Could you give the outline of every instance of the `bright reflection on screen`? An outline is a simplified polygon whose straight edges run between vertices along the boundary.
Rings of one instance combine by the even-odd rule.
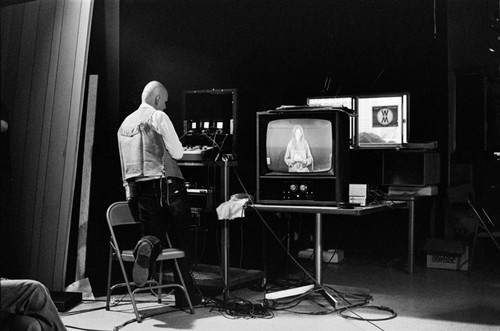
[[[305,173],[329,171],[332,167],[332,154],[333,150],[332,127],[332,123],[328,120],[322,119],[300,118],[293,119],[283,119],[273,120],[268,123],[266,137],[266,160],[269,171],[282,172]]]

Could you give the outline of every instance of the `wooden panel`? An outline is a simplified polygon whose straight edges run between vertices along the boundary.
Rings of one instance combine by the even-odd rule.
[[[57,245],[59,233],[59,227],[64,226],[60,217],[60,209],[66,202],[67,197],[62,195],[66,149],[66,142],[68,138],[68,132],[72,84],[74,61],[76,49],[70,39],[76,39],[74,21],[78,22],[78,17],[74,10],[67,9],[68,3],[64,2],[63,13],[61,17],[60,42],[58,53],[54,91],[54,101],[52,117],[49,128],[50,132],[48,141],[46,171],[42,217],[42,226],[43,232],[57,234],[57,236],[41,236],[40,241],[40,251],[49,254],[41,254],[38,259],[39,266],[37,271],[41,271],[41,266],[50,265],[50,270],[45,270],[39,274],[38,278],[50,283],[56,273],[60,273],[61,269],[55,270],[55,254],[59,254]],[[60,26],[57,20],[55,25]]]
[[[45,174],[40,171],[40,164],[43,136],[44,120],[47,110],[45,106],[47,87],[47,77],[49,70],[52,40],[53,38],[52,32],[54,24],[56,0],[44,1],[40,2],[38,27],[36,45],[36,56],[34,60],[34,66],[36,69],[32,76],[30,107],[34,109],[30,114],[30,119],[28,125],[28,132],[30,132],[29,142],[26,146],[26,150],[31,152],[26,155],[23,172],[27,181],[33,184],[33,192],[25,192],[34,196],[31,198],[33,204],[30,216],[37,220],[33,225],[32,231],[31,252],[33,260],[37,261],[40,249],[39,242],[42,233],[41,228],[42,224],[41,219],[41,206],[43,202],[41,192],[39,189],[40,178]],[[30,263],[30,274],[35,275],[38,267],[38,263]],[[50,110],[47,111],[51,114]]]
[[[22,125],[17,125],[20,114],[15,111],[15,101],[16,85],[19,62],[18,63],[19,56],[22,24],[24,8],[14,7],[8,7],[2,10],[2,23],[5,18],[10,23],[8,31],[10,35],[6,36],[2,35],[2,63],[5,63],[5,71],[1,74],[5,77],[2,86],[2,101],[10,115],[9,118],[10,121],[9,126],[12,173],[13,178],[21,175],[20,169],[15,166],[19,161],[19,153],[14,153],[11,151],[22,151],[22,142],[18,133],[22,131]],[[18,208],[18,200],[11,198],[11,218],[12,222],[17,222]],[[19,196],[20,192],[20,187],[19,182],[13,180],[11,188],[13,197]],[[20,227],[13,227],[13,232],[9,235],[13,238],[18,238],[22,240],[21,231]],[[13,250],[14,260],[23,261],[19,259],[24,257],[22,250]]]
[[[74,11],[79,14],[76,21],[80,23],[76,26],[74,33],[68,34],[69,41],[76,40],[74,53],[72,50],[70,53],[74,58],[71,62],[74,68],[71,87],[70,112],[67,139],[65,147],[66,152],[63,173],[62,202],[59,216],[60,222],[66,223],[59,228],[57,247],[61,249],[57,250],[55,269],[62,270],[66,275],[66,264],[68,253],[68,245],[70,230],[77,165],[79,141],[80,136],[81,120],[83,110],[87,59],[90,36],[90,31],[92,8],[89,1],[72,1]],[[54,283],[58,281],[58,275],[54,275]],[[71,25],[74,21],[67,21]]]
[[[17,222],[16,238],[25,244],[19,246],[20,276],[39,280],[53,290],[62,290],[65,285],[66,264],[76,173],[88,47],[93,1],[63,0],[44,0],[2,8],[2,30],[5,26],[4,21],[9,23],[8,29],[2,31],[2,55],[6,55],[7,63],[2,65],[2,96],[6,96],[6,104],[16,110],[13,114],[14,129],[11,136],[12,161],[14,184],[13,194],[15,203],[12,222]]]
[[[15,107],[16,117],[15,125],[20,129],[16,138],[20,150],[30,151],[36,152],[26,148],[32,137],[28,127],[31,121],[30,116],[30,103],[29,103],[31,92],[30,88],[32,75],[34,70],[33,63],[35,52],[35,41],[37,33],[38,9],[38,2],[33,2],[26,6],[23,15],[23,24],[21,28],[22,33],[20,40],[19,65],[17,79]],[[32,216],[34,196],[34,189],[32,183],[26,179],[26,173],[24,168],[33,167],[25,161],[29,155],[25,153],[20,153],[16,156],[15,163],[20,165],[21,175],[18,180],[20,189],[24,197],[19,201],[18,210],[20,237],[22,241],[28,243],[32,241],[32,230],[35,221]],[[23,254],[19,258],[32,262],[28,245],[26,249],[19,251]]]
[[[59,208],[54,203],[50,203],[55,198],[50,194],[55,195],[58,193],[47,189],[47,183],[50,183],[55,179],[48,177],[48,170],[56,165],[50,163],[49,152],[51,150],[50,139],[52,128],[58,120],[55,114],[55,103],[56,97],[54,92],[57,78],[57,73],[60,69],[59,64],[60,45],[64,5],[64,1],[56,1],[52,8],[54,12],[54,21],[52,30],[47,31],[51,33],[51,47],[48,60],[48,74],[46,78],[44,117],[42,124],[42,131],[40,147],[40,157],[38,163],[38,170],[35,214],[40,218],[37,225],[41,229],[38,238],[34,238],[33,243],[35,246],[34,252],[43,252],[42,257],[37,255],[30,274],[47,285],[51,283],[53,271],[53,264],[45,258],[43,256],[49,256],[55,253],[54,248],[50,250],[47,248],[44,239],[51,241],[56,241],[54,228],[47,227],[47,223],[51,224],[58,223],[57,218],[48,219],[54,215],[47,215],[46,211],[48,203],[51,208]],[[48,265],[47,270],[42,269],[44,265]]]
[[[75,279],[77,281],[85,278],[86,257],[87,249],[88,218],[89,214],[92,165],[92,155],[94,140],[97,97],[98,75],[90,75],[88,85],[88,93],[85,132],[83,159],[83,165],[80,201],[78,233],[77,256]]]

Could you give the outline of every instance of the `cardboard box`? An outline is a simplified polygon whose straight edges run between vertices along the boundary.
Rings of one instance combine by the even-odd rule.
[[[469,247],[458,241],[454,241],[438,239],[433,239],[426,242],[425,249],[427,252],[427,268],[432,268],[456,270],[464,271],[468,270],[469,264]]]
[[[344,256],[344,254],[343,250],[331,249],[327,250],[329,251],[323,251],[322,261],[325,263],[338,263],[342,261]],[[312,248],[306,248],[308,249],[301,250],[298,254],[298,258],[302,259],[306,259],[313,260],[314,258],[314,249]]]

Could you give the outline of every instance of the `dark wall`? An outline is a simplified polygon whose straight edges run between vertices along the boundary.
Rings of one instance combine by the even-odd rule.
[[[439,30],[434,34],[433,1],[413,1],[402,6],[393,1],[316,1],[313,7],[309,1],[256,1],[190,1],[147,1],[148,7],[141,1],[125,1],[121,7],[121,91],[131,92],[122,94],[122,109],[135,105],[144,83],[156,77],[168,86],[172,96],[172,110],[178,110],[181,90],[192,89],[239,87],[247,98],[241,101],[255,112],[286,103],[304,103],[306,97],[321,94],[325,77],[332,76],[332,84],[327,94],[368,93],[407,90],[416,94],[412,100],[416,107],[415,113],[424,113],[426,104],[434,104],[443,98],[440,93],[446,83],[446,37],[444,9],[438,7],[436,12]]]
[[[447,137],[447,96],[446,9],[439,2],[434,12],[433,1],[411,1],[403,5],[393,1],[315,1],[314,6],[308,1],[293,0],[289,1],[152,1],[124,1],[121,6],[120,83],[122,117],[138,106],[141,89],[151,79],[161,80],[168,88],[171,95],[167,113],[180,125],[182,90],[220,88],[239,88],[240,114],[252,116],[258,111],[266,110],[284,104],[304,104],[308,96],[403,91],[411,92],[411,117],[410,140],[417,142],[435,140],[445,142]],[[247,137],[248,141],[240,141],[239,146],[254,146],[254,125],[245,125],[241,130],[248,130],[248,134],[241,134],[238,138]],[[245,148],[238,151],[244,162],[252,163],[254,153]],[[323,91],[326,77],[332,78],[329,90]]]

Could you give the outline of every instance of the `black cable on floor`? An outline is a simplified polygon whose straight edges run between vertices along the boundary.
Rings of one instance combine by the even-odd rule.
[[[233,319],[237,319],[241,318],[250,319],[258,318],[269,319],[274,317],[273,311],[264,305],[260,304],[255,304],[250,301],[235,297],[224,300],[214,300],[214,305],[209,312],[216,311],[226,318]]]
[[[397,317],[397,313],[392,309],[388,307],[382,306],[369,306],[363,305],[365,306],[352,307],[348,307],[337,310],[338,315],[346,319],[351,319],[361,321],[383,321],[393,319]],[[359,310],[363,309],[368,310],[375,310],[379,311],[388,312],[390,315],[386,317],[378,318],[365,318],[360,316],[359,313],[354,312],[354,310]],[[357,316],[351,316],[346,314],[346,312],[350,312],[355,314]]]
[[[109,331],[111,330],[95,329],[91,329],[78,327],[69,325],[65,325],[65,327],[69,329],[69,328],[78,330],[91,331]]]
[[[117,331],[129,324],[136,322],[137,322],[137,318],[136,318],[129,320],[125,322],[120,325],[114,327],[113,330],[113,331]]]

